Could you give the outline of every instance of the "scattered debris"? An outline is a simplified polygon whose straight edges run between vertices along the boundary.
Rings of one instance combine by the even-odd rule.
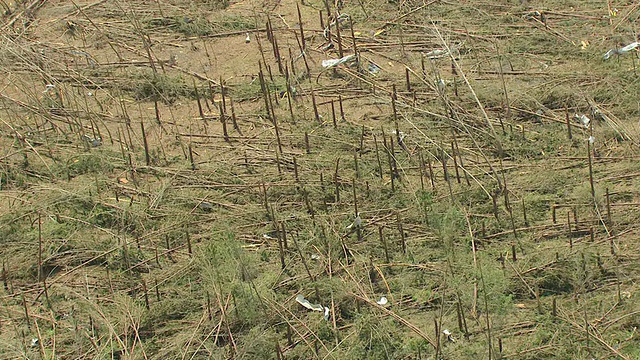
[[[93,58],[89,53],[82,51],[75,50],[72,50],[69,52],[73,55],[83,57],[87,59],[87,61],[92,68],[96,66],[94,65],[97,65],[96,61]]]
[[[594,136],[590,136],[588,139],[588,140],[590,144],[594,144],[595,140],[595,137]]]
[[[330,310],[328,307],[324,307],[320,304],[311,304],[303,295],[299,294],[296,297],[296,301],[304,307],[310,310],[324,313],[324,318],[325,320],[329,320],[330,316]]]
[[[98,147],[102,145],[102,140],[100,137],[92,138],[86,135],[82,135],[82,139],[92,146],[93,147]]]
[[[396,130],[393,130],[392,133],[394,135],[398,135],[398,139],[401,144],[403,143],[405,138],[406,138],[406,134],[404,132],[400,131],[396,132]]]
[[[446,81],[442,79],[438,79],[437,81],[436,79],[436,86],[439,91],[443,93],[446,88]]]
[[[323,60],[321,65],[325,68],[331,68],[339,65],[345,63],[352,61],[356,58],[356,54],[351,54],[338,59],[333,59]]]
[[[352,223],[346,227],[347,230],[356,229],[360,227],[362,223],[362,220],[359,213],[358,213],[353,223]]]
[[[283,99],[289,94],[289,91],[285,90],[281,91],[279,93],[280,98]],[[292,96],[296,96],[297,94],[297,89],[291,85],[290,90]]]
[[[324,311],[324,307],[320,304],[311,304],[302,294],[298,294],[296,297],[296,301],[304,307],[310,310],[315,311],[322,312]]]
[[[30,347],[37,347],[39,344],[39,339],[37,338],[32,338],[31,340]]]
[[[447,340],[451,342],[456,342],[456,340],[452,335],[452,333],[447,329],[442,330],[443,334],[447,336]]]
[[[619,49],[612,49],[608,51],[604,54],[604,60],[608,60],[611,56],[616,55],[622,55],[635,49],[639,47],[640,46],[640,42],[634,42],[630,44],[623,47]]]
[[[380,72],[381,68],[379,66],[372,62],[369,62],[367,69],[370,74],[375,75]]]
[[[436,49],[429,52],[424,56],[426,56],[431,59],[440,58],[445,56],[448,55],[448,51],[445,49]]]
[[[198,206],[199,208],[206,211],[210,211],[214,209],[214,205],[208,202],[204,201],[203,201],[198,204]]]
[[[269,240],[277,240],[277,238],[273,237],[268,234],[263,234],[263,238]]]
[[[316,254],[312,254],[311,257],[312,260],[320,260],[321,256],[320,258],[320,255]]]
[[[397,134],[396,131],[397,130],[394,130],[392,131],[393,135],[397,135],[398,143],[399,146],[405,151],[409,153],[409,151],[404,141],[405,137],[406,139],[406,135],[404,132],[400,131],[399,130]]]
[[[446,48],[435,49],[425,54],[426,57],[430,59],[437,59],[449,56],[449,55],[453,55],[454,57],[458,57],[460,53],[459,52],[459,45],[452,45],[454,46],[450,46],[447,50]]]
[[[582,123],[585,128],[589,128],[591,120],[590,119],[590,118],[583,114],[584,115],[580,115],[576,114],[573,116],[581,123]]]
[[[322,47],[322,51],[326,52],[334,48],[334,46],[333,42],[329,42],[328,44]]]
[[[378,301],[375,302],[379,305],[383,305],[382,306],[387,304],[388,303],[388,299],[386,297],[382,296]]]
[[[305,299],[303,295],[299,293],[297,297],[296,295],[296,300],[299,304],[312,311],[316,311],[319,312],[324,313],[324,318],[325,320],[329,320],[329,316],[331,312],[328,307],[324,306],[320,304],[313,304],[308,301],[310,300]]]
[[[328,39],[328,35],[331,29],[332,28],[336,26],[336,24],[340,25],[341,24],[345,21],[349,19],[349,15],[343,13],[338,16],[337,19],[332,22],[325,28],[323,32],[323,36],[327,39]]]
[[[45,87],[45,91],[44,89],[43,93],[47,93],[51,90],[55,88],[55,85],[51,84],[46,84]]]
[[[581,43],[581,49],[584,50],[590,45],[589,41],[587,40],[582,40]]]
[[[249,33],[246,33],[245,43],[249,43],[251,42],[250,35]]]

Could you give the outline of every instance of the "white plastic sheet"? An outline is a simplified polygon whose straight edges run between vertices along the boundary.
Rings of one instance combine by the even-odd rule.
[[[604,60],[607,60],[614,55],[622,55],[635,49],[639,47],[640,46],[640,42],[633,42],[619,49],[612,49],[608,51],[604,54]]]
[[[308,309],[313,311],[324,312],[324,307],[320,304],[313,304],[308,301],[303,295],[299,294],[296,297],[296,301],[304,307]]]
[[[322,65],[323,67],[328,69],[353,60],[356,57],[355,54],[351,54],[343,57],[339,59],[332,59],[324,60],[322,61]]]
[[[328,321],[330,317],[330,309],[320,304],[313,304],[308,301],[303,295],[299,294],[296,297],[296,301],[301,305],[306,308],[313,311],[322,312],[324,317],[324,319]]]

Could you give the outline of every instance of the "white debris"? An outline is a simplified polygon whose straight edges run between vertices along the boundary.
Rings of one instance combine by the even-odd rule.
[[[430,59],[437,59],[449,56],[450,54],[454,56],[459,56],[459,52],[458,48],[459,44],[454,46],[450,46],[449,49],[443,48],[435,49],[425,54],[426,57]]]
[[[55,85],[51,84],[46,84],[45,87],[45,89],[43,93],[47,93],[51,90],[55,88]]]
[[[325,308],[320,304],[311,304],[303,295],[299,294],[296,297],[296,301],[304,307],[310,310],[314,311],[323,312]]]
[[[604,54],[604,60],[608,60],[611,56],[616,55],[622,55],[635,49],[639,47],[640,46],[640,42],[633,42],[619,49],[612,49],[608,51]]]
[[[426,55],[428,58],[433,59],[443,57],[447,55],[448,53],[449,52],[445,49],[436,49],[427,53]]]
[[[32,337],[30,346],[33,348],[33,347],[37,347],[39,343],[39,339],[37,338],[33,338]]]
[[[582,123],[585,128],[589,128],[591,120],[585,115],[577,115],[577,113],[574,117],[579,121]]]
[[[637,48],[639,45],[640,47],[640,42],[634,42],[630,44],[618,50],[620,51],[618,52],[625,53]]]
[[[446,84],[445,80],[441,79],[437,80],[436,83],[437,88],[440,92],[444,92],[445,89],[447,84]]]
[[[388,299],[386,297],[382,296],[376,303],[379,305],[386,305],[388,303]]]
[[[312,254],[311,257],[312,260],[320,260],[320,255],[316,254]]]
[[[246,33],[245,43],[250,43],[251,39],[250,38],[250,34],[248,33]]]
[[[325,68],[331,68],[341,64],[349,62],[355,59],[356,55],[355,54],[351,54],[343,57],[339,59],[333,59],[323,60],[321,65]]]
[[[362,220],[359,213],[358,213],[353,223],[347,226],[346,229],[349,230],[353,228],[354,229],[356,229],[360,227],[362,223]]]
[[[327,322],[329,320],[330,316],[330,309],[328,307],[324,307],[324,318]]]
[[[595,137],[594,136],[590,136],[588,139],[588,140],[590,144],[594,144],[595,140]]]
[[[523,18],[527,20],[532,20],[541,16],[541,13],[538,11],[531,11],[523,15]]]
[[[447,339],[451,342],[456,342],[456,340],[452,335],[452,333],[447,329],[442,330],[443,334],[447,336]]]
[[[102,140],[100,137],[92,138],[86,135],[82,135],[82,139],[88,142],[91,146],[92,147],[97,147],[102,145]]]
[[[398,135],[399,142],[402,144],[403,143],[405,138],[406,138],[406,134],[404,132],[400,131],[399,130],[397,134],[395,129],[394,131],[393,129],[392,134],[394,135]]]

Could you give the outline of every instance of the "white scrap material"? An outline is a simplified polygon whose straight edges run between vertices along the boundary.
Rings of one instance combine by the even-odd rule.
[[[426,56],[431,59],[443,57],[447,55],[448,53],[449,52],[445,49],[436,49],[427,53]]]
[[[523,15],[523,18],[528,19],[526,20],[531,20],[535,18],[537,18],[541,16],[541,13],[538,11],[531,11]]]
[[[595,137],[594,136],[590,136],[588,139],[588,140],[590,144],[594,144],[595,140]]]
[[[347,226],[346,229],[358,228],[361,226],[362,222],[362,220],[359,213],[358,213],[353,223]]]
[[[88,142],[91,146],[92,147],[97,147],[102,145],[102,140],[100,137],[92,138],[86,135],[82,135],[82,139]]]
[[[461,45],[453,45],[455,46],[451,46],[447,49],[445,48],[435,49],[425,54],[426,57],[430,59],[436,59],[446,57],[450,55],[450,54],[454,56],[459,56],[459,51],[458,47]]]
[[[310,310],[314,311],[323,312],[325,308],[320,304],[311,304],[303,295],[299,294],[296,297],[296,301],[304,307]]]
[[[251,39],[250,38],[250,34],[248,33],[246,33],[245,43],[250,43]]]
[[[392,133],[394,135],[399,135],[398,138],[400,143],[404,143],[403,142],[406,137],[406,134],[404,132],[400,131],[397,133],[396,134],[396,130],[393,130]]]
[[[37,347],[39,343],[39,339],[37,338],[33,338],[32,337],[30,346],[33,348],[33,347]]]
[[[323,60],[321,65],[325,68],[331,68],[336,66],[350,61],[354,59],[355,59],[355,54],[351,54],[343,57],[339,59],[333,59]]]
[[[386,305],[388,303],[388,299],[386,297],[382,296],[376,303],[379,305]]]
[[[640,42],[633,42],[619,49],[612,49],[608,51],[604,54],[604,60],[608,60],[611,56],[616,55],[622,55],[639,47],[640,46]]]
[[[46,84],[45,87],[45,89],[43,93],[47,93],[54,88],[55,88],[55,85],[51,84]]]
[[[324,307],[324,318],[327,322],[329,320],[330,316],[330,309],[328,307]]]
[[[444,335],[446,335],[448,340],[452,342],[456,342],[455,338],[453,337],[451,332],[447,329],[445,329],[442,331]]]
[[[575,117],[577,119],[582,123],[585,128],[589,128],[591,120],[585,115],[584,114],[579,116],[579,115],[576,114]]]
[[[637,48],[639,45],[640,47],[640,42],[634,42],[620,49],[619,50],[620,53],[625,53]]]

